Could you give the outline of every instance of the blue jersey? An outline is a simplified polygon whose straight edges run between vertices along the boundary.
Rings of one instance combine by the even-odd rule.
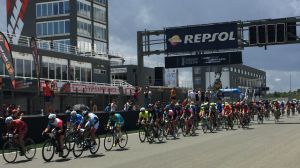
[[[72,126],[77,126],[81,124],[79,123],[81,123],[83,119],[82,115],[78,114],[77,113],[75,117],[71,117],[70,120],[71,121],[69,121]]]

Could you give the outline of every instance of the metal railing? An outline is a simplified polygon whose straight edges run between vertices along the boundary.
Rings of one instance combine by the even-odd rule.
[[[122,80],[119,80],[115,79],[117,80],[112,80],[112,85],[115,86],[129,87],[134,87],[132,85]]]
[[[62,44],[58,42],[45,40],[40,39],[36,39],[37,41],[37,45],[39,49],[44,50],[61,53],[71,54],[73,55],[87,57],[92,57],[100,59],[108,60],[108,53],[106,52],[91,50],[89,51],[83,50],[75,46],[70,45]],[[4,33],[7,38],[8,42],[11,44],[19,46],[30,47],[30,41],[32,37],[30,37],[19,35],[7,33]]]

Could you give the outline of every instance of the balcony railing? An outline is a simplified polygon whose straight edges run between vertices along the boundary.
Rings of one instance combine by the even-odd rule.
[[[93,58],[108,60],[108,54],[104,52],[91,50],[92,51],[87,51],[81,50],[77,47],[75,46],[62,44],[60,43],[56,43],[52,41],[37,39],[37,45],[39,49],[44,50],[61,53],[71,54],[73,55],[87,57],[95,57]],[[9,43],[13,45],[28,47],[30,47],[30,41],[32,37],[23,36],[14,34],[6,33],[4,33],[7,38]]]

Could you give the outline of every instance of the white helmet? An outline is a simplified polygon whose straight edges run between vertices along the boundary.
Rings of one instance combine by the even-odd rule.
[[[6,125],[7,124],[10,124],[13,120],[13,118],[11,117],[7,117],[5,120]]]
[[[145,108],[143,107],[139,110],[143,112],[144,110],[145,112]]]
[[[76,111],[72,111],[70,115],[73,117],[77,115],[77,112]]]
[[[48,117],[49,120],[56,119],[56,114],[50,114]]]

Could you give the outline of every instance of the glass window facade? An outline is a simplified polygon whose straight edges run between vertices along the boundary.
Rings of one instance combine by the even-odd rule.
[[[69,47],[71,47],[70,44],[70,39],[65,39],[61,40],[54,40],[53,43],[53,49],[56,51],[60,52],[69,53],[71,48]]]
[[[83,3],[79,1],[77,1],[77,14],[88,18],[91,18],[91,6],[87,4]]]
[[[24,71],[25,75],[24,73],[25,77],[31,77],[32,68],[31,67],[31,62],[33,61],[28,60],[24,60]]]
[[[41,22],[36,24],[36,31],[37,36],[50,36],[54,35],[69,34],[70,32],[70,21],[68,20],[60,20],[56,21],[46,22]]]
[[[106,53],[107,51],[107,43],[98,41],[94,41],[94,49],[97,53],[98,52],[104,53],[102,52]]]
[[[94,2],[96,2],[100,4],[106,5],[107,4],[107,0],[94,0]]]
[[[101,8],[95,7],[93,8],[94,20],[101,22],[106,22],[106,10],[105,8]]]
[[[81,52],[90,52],[92,49],[92,41],[89,39],[78,37],[77,42],[78,47],[80,51]]]
[[[106,40],[107,38],[107,32],[105,28],[101,27],[95,25],[94,28],[94,38],[102,40]]]
[[[91,37],[91,23],[89,23],[83,22],[78,20],[77,25],[77,31],[79,35],[81,35]]]
[[[24,61],[21,59],[15,59],[15,68],[16,66],[15,70],[16,68],[15,72],[16,74],[14,75],[22,77],[24,76],[24,69],[23,64],[24,66]]]
[[[56,2],[39,3],[36,4],[36,16],[37,18],[44,17],[54,16],[58,15],[62,15],[69,14],[70,10],[69,12],[70,7],[69,5],[69,1],[54,1]]]

